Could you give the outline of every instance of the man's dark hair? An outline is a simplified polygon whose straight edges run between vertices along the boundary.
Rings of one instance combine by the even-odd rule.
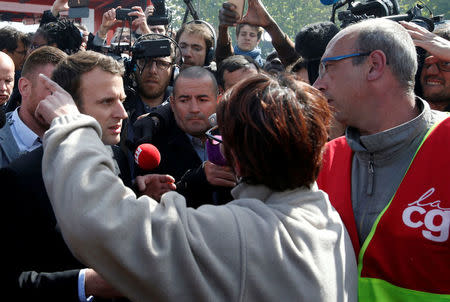
[[[295,38],[295,51],[299,54],[307,61],[308,76],[310,83],[314,83],[318,76],[318,71],[321,57],[325,51],[328,42],[339,32],[339,28],[333,23],[329,21],[319,22],[310,24],[303,27],[297,34]]]
[[[58,64],[52,75],[52,79],[70,94],[79,108],[82,108],[81,92],[80,89],[82,75],[93,70],[93,69],[98,67],[102,70],[122,77],[124,74],[124,68],[123,63],[119,62],[108,56],[92,51],[81,51],[69,56],[68,56]]]
[[[29,40],[26,33],[20,31],[10,26],[6,26],[0,29],[0,50],[6,49],[9,52],[16,50],[18,46],[18,42],[21,41],[24,45],[26,48],[29,44]]]
[[[248,56],[240,55],[234,55],[228,57],[221,62],[218,67],[216,75],[217,79],[217,82],[220,87],[224,88],[224,80],[223,76],[225,71],[232,72],[244,68],[251,68],[252,64],[259,73],[260,69],[259,65],[254,59]]]
[[[216,94],[218,94],[218,87],[216,79],[213,73],[208,70],[205,68],[198,66],[192,66],[181,71],[177,76],[174,81],[173,88],[173,94],[175,95],[178,80],[181,78],[195,79],[199,79],[205,77],[206,77],[210,78],[213,85],[213,89],[214,89]]]
[[[42,35],[47,41],[47,45],[57,44],[55,46],[68,54],[72,54],[78,52],[82,43],[82,39],[80,31],[75,25],[72,21],[66,19],[62,19],[55,22],[46,23],[37,29],[36,34]]]
[[[321,166],[322,150],[328,138],[327,131],[331,115],[326,98],[318,90],[303,82],[295,79],[293,75],[281,74],[277,78],[264,74],[256,74],[238,83],[225,93],[217,109],[217,121],[223,140],[225,155],[230,166],[238,167],[243,182],[256,185],[262,184],[276,191],[290,190],[304,186],[311,187],[318,175]]]
[[[263,66],[263,70],[269,73],[273,73],[274,74],[285,71],[285,68],[280,59],[277,51],[275,50],[274,50],[268,54],[266,58],[266,60]]]

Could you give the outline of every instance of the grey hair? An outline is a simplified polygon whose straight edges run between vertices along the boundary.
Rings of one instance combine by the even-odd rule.
[[[357,51],[362,53],[377,50],[381,50],[385,54],[387,63],[401,85],[412,92],[414,88],[415,80],[415,75],[418,68],[417,53],[412,39],[406,30],[399,24],[390,20],[379,18],[365,20],[345,28],[343,32],[351,31],[357,33],[357,37],[355,43],[355,47]],[[359,64],[364,61],[364,57],[358,57],[353,59],[353,64]]]

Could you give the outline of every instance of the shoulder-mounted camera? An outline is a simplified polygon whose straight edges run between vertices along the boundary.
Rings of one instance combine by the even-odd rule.
[[[406,21],[415,23],[425,28],[430,31],[434,30],[434,24],[444,19],[442,15],[431,18],[427,18],[422,16],[423,5],[417,4],[412,8],[405,13],[407,14],[399,14],[399,6],[397,0],[367,0],[366,2],[362,3],[358,1],[350,0],[342,0],[337,2],[333,5],[333,9],[331,21],[334,22],[334,15],[337,9],[347,4],[348,4],[347,9],[338,13],[338,18],[341,23],[341,29],[351,24],[365,19],[374,18],[384,18],[396,21]]]

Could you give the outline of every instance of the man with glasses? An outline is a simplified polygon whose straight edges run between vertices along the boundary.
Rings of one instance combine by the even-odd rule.
[[[432,109],[444,111],[450,111],[450,28],[450,24],[446,23],[437,28],[432,32],[413,23],[405,23],[401,23],[409,32],[416,46],[420,47],[426,50],[426,57],[422,68],[420,71],[420,84],[424,98],[430,105]]]
[[[318,181],[319,187],[329,194],[331,202],[340,214],[351,237],[360,267],[359,274],[359,301],[400,301],[449,299],[450,249],[449,229],[450,223],[450,192],[448,184],[449,158],[450,120],[445,113],[432,110],[426,102],[414,95],[414,81],[418,63],[414,43],[407,31],[398,23],[380,18],[363,21],[345,28],[330,41],[322,58],[319,76],[314,85],[324,93],[338,120],[347,125],[345,137],[338,138],[328,143],[321,172]]]
[[[25,61],[29,42],[26,34],[10,26],[7,26],[0,29],[0,51],[2,51],[9,55],[14,62],[16,71],[20,71]]]
[[[18,90],[18,83],[21,73],[22,67],[25,61],[27,54],[28,47],[30,43],[29,39],[27,34],[16,29],[10,26],[7,26],[0,29],[0,50],[7,54],[13,60],[15,68],[14,83],[14,87],[7,105],[3,108],[6,112],[14,110],[16,106],[10,106],[10,103],[20,103],[20,94]]]
[[[127,97],[124,103],[128,116],[123,125],[121,141],[123,149],[128,148],[129,143],[135,141],[135,128],[133,125],[139,117],[153,111],[164,102],[168,102],[171,91],[170,87],[170,83],[177,64],[179,64],[179,55],[173,43],[168,38],[166,39],[161,35],[151,34],[142,37],[134,46],[139,48],[139,44],[144,45],[145,41],[154,40],[167,41],[171,45],[170,50],[170,56],[161,56],[157,54],[149,56],[143,54],[133,53],[134,70],[131,75],[133,83],[131,85],[127,85],[126,90]],[[132,163],[133,154],[134,150],[128,150],[129,156]],[[129,167],[133,170],[133,166]]]

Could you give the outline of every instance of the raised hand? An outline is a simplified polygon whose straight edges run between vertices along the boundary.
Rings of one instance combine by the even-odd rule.
[[[68,1],[69,0],[55,0],[51,8],[51,13],[56,17],[58,16],[60,12],[67,11],[69,10]]]
[[[248,0],[248,8],[247,13],[239,23],[245,23],[253,25],[261,26],[261,27],[265,28],[275,22],[274,21],[273,19],[267,11],[261,0]]]
[[[219,11],[219,22],[220,22],[219,26],[226,27],[232,26],[236,26],[236,25],[238,21],[239,15],[236,11],[236,7],[233,3],[226,2],[222,4],[222,8]]]
[[[41,81],[43,85],[50,93],[47,97],[42,100],[38,105],[35,112],[35,116],[44,123],[50,125],[54,118],[66,115],[72,115],[80,113],[71,95],[62,88],[56,83],[43,74],[39,74],[39,81]]]
[[[121,6],[119,6],[115,8],[112,8],[104,13],[102,18],[102,22],[99,31],[98,29],[98,34],[100,38],[105,39],[108,31],[116,24],[121,22],[121,20],[117,20],[116,17],[116,10],[121,8]]]
[[[424,49],[431,55],[432,55],[443,61],[450,61],[450,41],[447,40],[439,36],[416,24],[411,22],[400,21],[399,23],[406,29],[412,38],[415,45]]]
[[[136,11],[129,13],[129,16],[136,16],[137,18],[132,21],[132,25],[133,27],[137,27],[141,30],[141,34],[147,34],[151,33],[151,32],[147,24],[147,18],[145,14],[140,6],[133,6],[132,9]]]

